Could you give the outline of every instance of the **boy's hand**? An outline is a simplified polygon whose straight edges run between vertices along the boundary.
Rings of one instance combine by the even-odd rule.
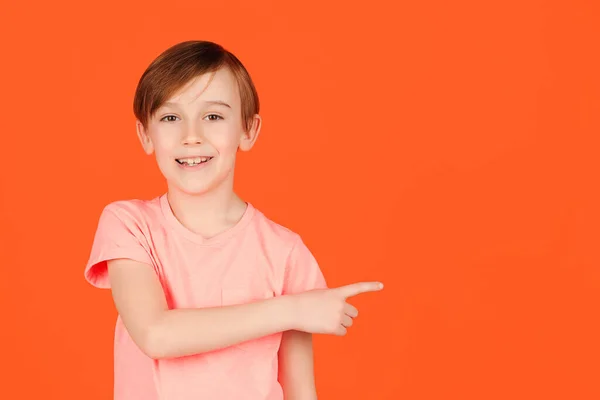
[[[348,327],[352,325],[353,320],[358,314],[358,310],[353,306],[346,302],[347,298],[363,293],[382,290],[383,286],[380,282],[360,282],[336,288],[315,290],[289,296],[292,301],[292,307],[295,323],[295,330],[318,334],[331,334],[341,336],[345,335]]]

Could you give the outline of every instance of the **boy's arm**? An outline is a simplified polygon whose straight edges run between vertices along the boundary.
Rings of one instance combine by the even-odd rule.
[[[283,333],[283,336],[279,352],[279,381],[283,387],[284,397],[287,400],[316,400],[317,396],[315,384],[312,339],[312,334],[300,331],[291,330]]]
[[[144,263],[128,259],[108,260],[108,272],[115,306],[133,340],[144,353],[155,359],[177,357],[196,354],[222,348],[245,341],[288,330],[294,327],[288,295],[249,304],[201,309],[179,309],[169,310],[162,287],[153,269]]]
[[[356,309],[344,301],[348,298],[361,293],[380,290],[381,286],[376,282],[360,282],[332,289],[311,291],[305,293],[285,295],[266,300],[241,305],[196,309],[169,309],[159,280],[152,267],[142,262],[128,259],[111,259],[107,264],[109,279],[115,305],[128,332],[136,344],[145,354],[154,359],[187,356],[224,348],[238,343],[289,330],[316,333],[343,335],[357,313]]]

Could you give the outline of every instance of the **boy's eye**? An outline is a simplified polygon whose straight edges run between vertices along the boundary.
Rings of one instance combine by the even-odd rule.
[[[164,117],[159,121],[163,121],[168,118],[177,118],[176,116],[172,115],[168,115]],[[173,122],[174,120],[175,119],[171,119],[167,120],[167,122]]]
[[[224,119],[220,116],[215,114],[210,114],[206,116],[209,117],[216,117],[214,118],[209,118],[209,120],[216,121],[220,119]]]

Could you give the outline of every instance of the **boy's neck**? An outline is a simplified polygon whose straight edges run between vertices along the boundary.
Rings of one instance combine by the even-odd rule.
[[[167,197],[170,206],[175,216],[179,221],[183,225],[188,229],[202,236],[207,239],[227,230],[235,225],[242,217],[246,210],[246,203],[229,187],[219,187],[209,192],[199,195],[192,195],[181,191],[173,187],[169,187]]]

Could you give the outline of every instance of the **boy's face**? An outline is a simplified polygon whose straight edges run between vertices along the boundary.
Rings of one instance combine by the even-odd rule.
[[[155,153],[159,168],[169,183],[185,193],[200,194],[211,190],[227,182],[232,183],[237,149],[247,151],[251,149],[259,133],[261,121],[259,115],[254,116],[252,127],[247,133],[242,123],[241,110],[241,102],[238,87],[234,77],[228,69],[221,69],[213,73],[205,74],[193,79],[159,108],[147,124],[147,130],[137,121],[137,133],[147,154]]]

